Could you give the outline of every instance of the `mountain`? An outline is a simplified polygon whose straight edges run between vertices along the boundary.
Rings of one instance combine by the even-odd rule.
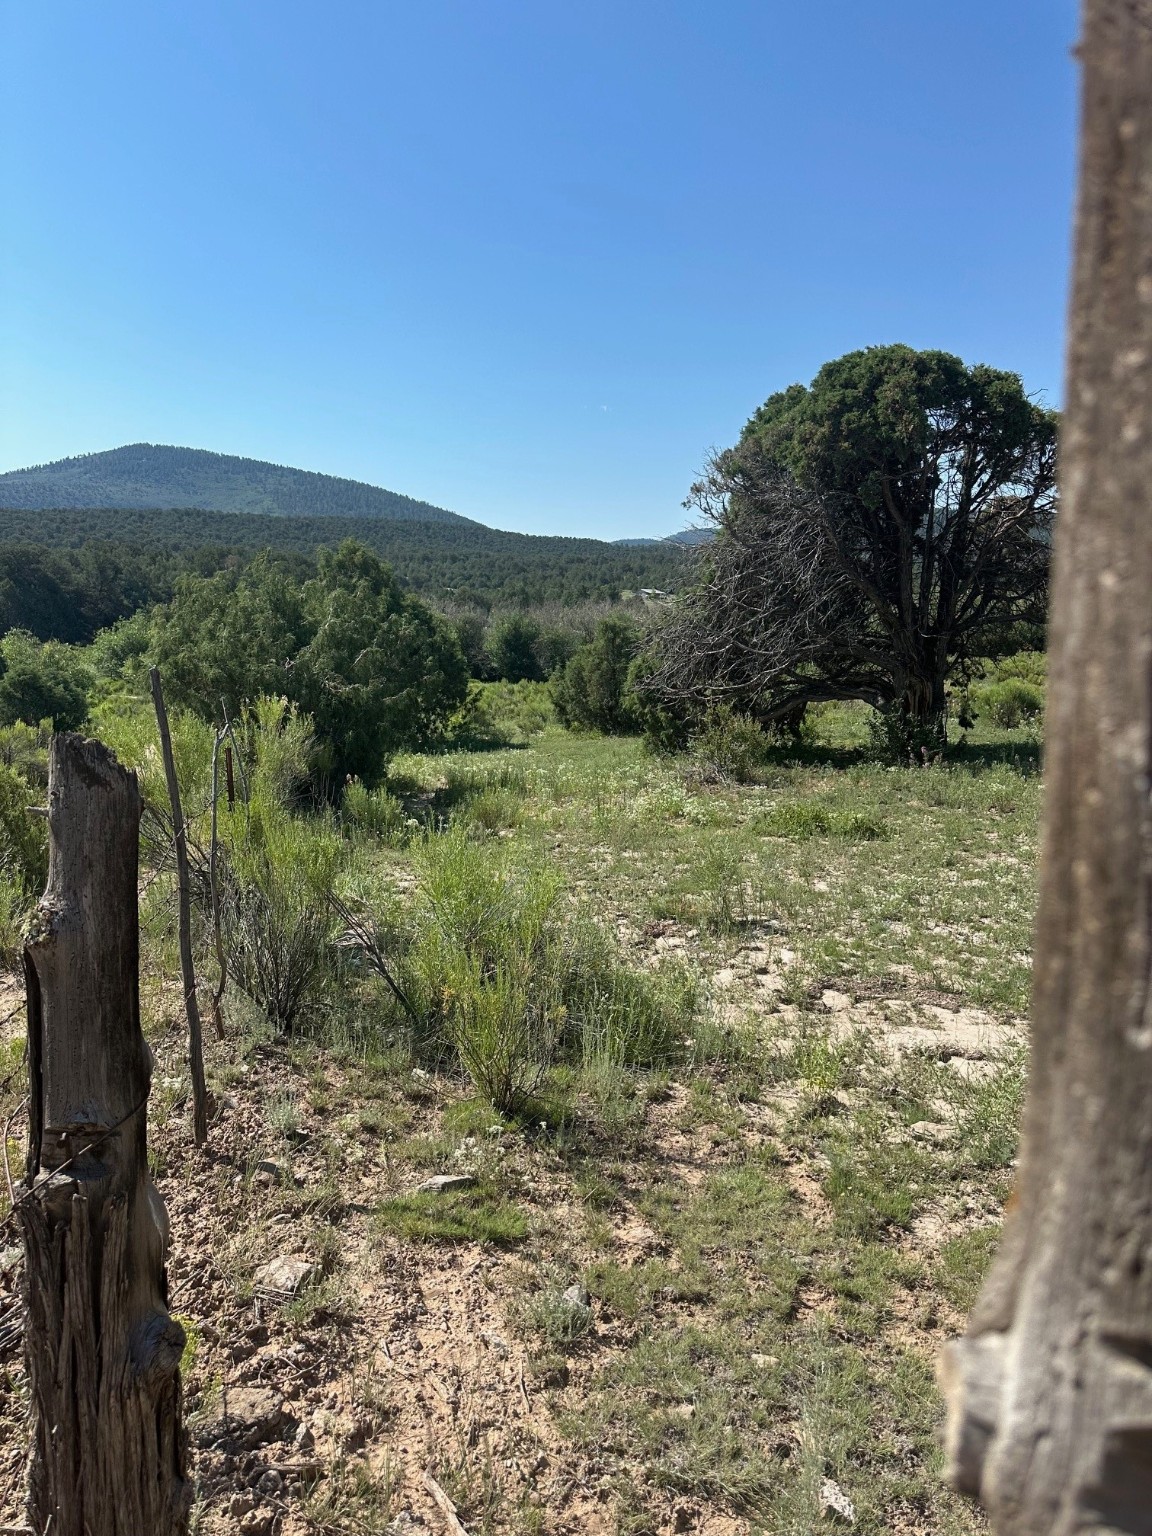
[[[373,518],[480,525],[444,509],[367,483],[204,450],[149,444],[136,444],[0,474],[0,508],[18,510],[79,508],[156,509],[198,508],[211,511],[286,516]]]
[[[676,533],[659,538],[646,537],[626,538],[611,541],[618,547],[657,547],[671,544],[692,547],[711,542],[716,537],[714,529],[699,527],[690,527]]]

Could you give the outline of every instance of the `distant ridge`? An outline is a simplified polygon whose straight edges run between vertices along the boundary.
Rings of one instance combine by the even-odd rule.
[[[617,546],[632,547],[678,544],[686,546],[696,546],[710,542],[716,537],[714,529],[703,527],[689,527],[678,532],[661,538],[643,537],[618,539],[613,541]]]
[[[480,525],[449,510],[367,483],[206,450],[140,443],[0,474],[0,508],[13,510],[64,509],[188,509],[294,517],[354,517]]]

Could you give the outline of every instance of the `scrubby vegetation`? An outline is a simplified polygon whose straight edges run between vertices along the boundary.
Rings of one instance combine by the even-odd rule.
[[[766,404],[699,494],[714,501],[720,537],[695,567],[679,552],[524,549],[455,518],[405,522],[403,508],[339,545],[337,481],[322,540],[291,515],[275,548],[190,552],[213,518],[200,512],[140,565],[89,545],[31,562],[48,616],[10,626],[0,643],[0,953],[10,966],[45,871],[44,769],[50,728],[85,727],[140,773],[143,1012],[156,1059],[149,1151],[173,1220],[172,1283],[190,1339],[183,1366],[198,1478],[197,1530],[290,1536],[402,1531],[405,1513],[454,1506],[473,1533],[808,1533],[835,1518],[866,1532],[975,1533],[980,1517],[940,1486],[933,1362],[992,1257],[1013,1166],[1024,1076],[1045,657],[1036,649],[1052,502],[1053,419],[1026,400],[1015,377],[891,347],[852,355]],[[184,808],[201,987],[223,995],[223,1031],[208,1046],[213,1123],[207,1155],[192,1150],[173,896],[172,823],[146,678],[161,669]],[[18,982],[0,1034],[0,1113],[21,1114]],[[18,1440],[22,1383],[9,1328],[10,1269],[0,1269],[0,1364]],[[695,583],[677,599],[633,589],[649,556]],[[273,1428],[234,1420],[239,1388],[277,1392]],[[413,591],[424,554],[438,565],[438,610]],[[0,602],[23,614],[19,584],[0,550]],[[292,1261],[289,1292],[261,1278],[269,1257]],[[279,470],[264,485],[270,498],[302,487]],[[1,1490],[14,1511],[18,1449]],[[218,484],[245,494],[236,460]],[[890,543],[892,517],[916,537]],[[378,550],[407,550],[398,572]]]
[[[220,878],[229,964],[224,1041],[210,1042],[211,1156],[192,1177],[164,781],[150,711],[124,680],[91,702],[89,724],[143,775],[143,1011],[157,1059],[151,1153],[174,1226],[171,1282],[193,1341],[184,1368],[204,1531],[235,1529],[236,1508],[270,1511],[286,1534],[375,1531],[428,1496],[415,1470],[428,1465],[472,1532],[739,1530],[806,1533],[824,1522],[832,1486],[864,1531],[975,1532],[980,1519],[939,1484],[933,1356],[966,1308],[992,1251],[1012,1165],[1023,1073],[1038,782],[1035,731],[1004,728],[984,709],[946,762],[894,766],[875,760],[865,706],[823,705],[809,712],[799,741],[714,711],[679,754],[652,756],[639,737],[562,729],[543,682],[477,684],[453,728],[467,745],[390,751],[376,787],[356,778],[337,805],[315,793],[316,724],[302,707],[265,696],[237,712],[237,803],[221,806]],[[43,822],[23,810],[43,795],[44,733],[18,725],[0,732],[4,888],[18,909],[43,879]],[[197,944],[205,993],[215,978],[206,878],[213,726],[179,706],[172,724],[193,857]],[[272,1441],[235,1458],[220,1430],[222,1390],[273,1385],[314,1448],[292,1455]],[[276,1253],[313,1266],[295,1298],[273,1302],[253,1292],[255,1270]],[[15,1110],[21,1090],[15,1054],[0,1108]],[[255,1486],[276,1465],[278,1492]]]

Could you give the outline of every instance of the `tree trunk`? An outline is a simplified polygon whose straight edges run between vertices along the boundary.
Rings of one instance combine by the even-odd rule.
[[[1073,1533],[1152,1533],[1152,802],[1152,118],[1152,0],[1085,0],[1080,180],[1062,467],[1063,500],[1056,534],[1048,721],[1049,750],[1033,1009],[1034,1054],[1015,1207],[966,1337],[949,1348],[941,1373],[949,1400],[948,1465],[956,1485],[983,1498],[999,1536],[1069,1536]]]
[[[166,1308],[167,1215],[149,1176],[146,1155],[146,1112],[152,1060],[139,1023],[137,880],[141,799],[135,775],[122,769],[105,746],[70,734],[53,737],[49,766],[50,876],[25,946],[30,1084],[30,1133],[26,1175],[17,1204],[26,1247],[27,1351],[33,1422],[27,1517],[37,1536],[173,1536],[188,1530],[179,1366],[185,1336]]]

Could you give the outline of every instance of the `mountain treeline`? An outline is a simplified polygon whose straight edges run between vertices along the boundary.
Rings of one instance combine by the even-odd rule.
[[[97,630],[151,603],[169,599],[178,576],[244,566],[262,549],[273,549],[305,574],[314,568],[317,550],[351,537],[387,560],[404,586],[430,600],[489,611],[614,601],[622,591],[651,587],[675,591],[685,580],[690,558],[677,544],[623,548],[590,540],[538,537],[497,531],[466,523],[425,523],[372,519],[308,519],[176,510],[150,513],[133,509],[31,511],[0,509],[0,629],[25,628],[39,637],[86,644]]]
[[[33,509],[51,506],[86,508],[206,507],[221,511],[286,516],[334,516],[469,522],[456,513],[380,487],[348,479],[205,450],[140,443],[0,474],[0,507]]]

